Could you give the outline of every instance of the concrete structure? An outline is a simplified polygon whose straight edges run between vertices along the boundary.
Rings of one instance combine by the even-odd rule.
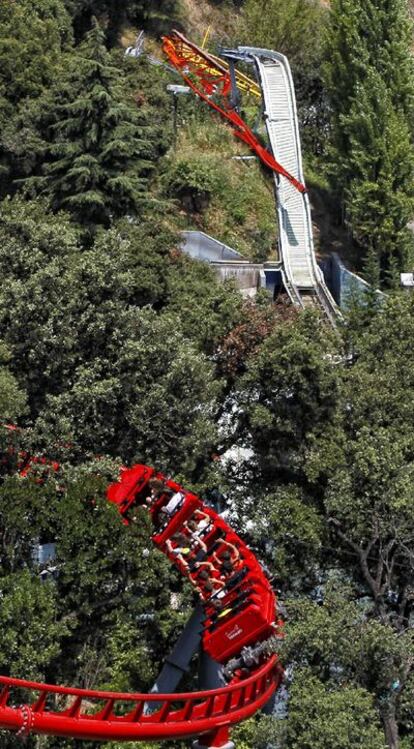
[[[239,252],[231,248],[227,245],[200,231],[182,231],[183,243],[182,248],[185,253],[193,258],[209,262],[226,261],[242,261],[247,262]]]
[[[369,284],[359,276],[346,268],[339,256],[335,252],[320,263],[326,282],[336,302],[341,309],[345,311],[349,308],[350,302],[357,299],[361,300],[371,289]],[[377,299],[385,299],[386,295],[379,290],[376,290]]]
[[[244,297],[253,297],[260,288],[267,289],[273,296],[282,287],[282,271],[280,262],[253,263],[247,260],[237,251],[202,232],[194,231],[182,231],[183,241],[182,248],[184,252],[194,259],[198,259],[207,262],[213,266],[222,281],[232,278]]]
[[[258,289],[266,289],[274,299],[284,287],[283,271],[281,262],[252,263],[244,259],[240,253],[221,242],[202,232],[196,231],[186,231],[182,233],[183,239],[182,250],[192,258],[208,262],[216,271],[222,281],[232,277],[235,281],[236,285],[244,296],[251,297],[255,295]],[[347,269],[338,255],[335,253],[319,262],[320,271],[333,298],[340,309],[346,311],[351,299],[364,296],[370,288],[368,283],[358,275]],[[377,289],[378,298],[383,299],[387,296]],[[404,274],[412,278],[414,274]]]

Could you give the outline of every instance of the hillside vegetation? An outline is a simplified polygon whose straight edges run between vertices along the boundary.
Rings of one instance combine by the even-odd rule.
[[[406,225],[413,219],[413,34],[406,0],[202,0],[2,0],[0,14],[0,423],[19,425],[17,430],[1,429],[0,538],[0,674],[114,690],[148,690],[194,605],[193,594],[150,546],[147,514],[126,530],[104,493],[123,463],[146,462],[175,477],[210,501],[226,501],[231,520],[270,572],[286,618],[286,636],[279,653],[287,671],[288,699],[281,714],[256,717],[234,731],[238,747],[245,749],[409,749],[413,746],[414,654],[414,429],[414,297],[397,290],[400,271],[413,269],[413,238]],[[248,153],[219,119],[192,97],[179,98],[175,133],[173,103],[166,89],[172,75],[160,66],[125,57],[122,46],[143,28],[150,51],[159,56],[161,35],[176,26],[200,42],[210,23],[209,47],[246,42],[278,49],[289,56],[295,78],[307,177],[316,213],[319,252],[337,249],[374,284],[388,291],[382,302],[370,291],[363,301],[351,298],[344,322],[333,332],[315,312],[300,312],[263,294],[246,303],[231,283],[220,285],[210,266],[189,260],[180,250],[180,229],[201,228],[253,258],[264,259],[277,253],[272,179],[256,162],[233,159]],[[28,453],[56,460],[62,465],[56,474],[40,463],[23,478],[20,467]],[[43,569],[34,550],[48,542],[56,542],[56,560]],[[61,740],[29,736],[28,749],[55,749]],[[0,746],[13,749],[19,740],[3,731]],[[196,663],[183,687],[196,687]],[[253,124],[257,112],[248,101],[245,114]]]

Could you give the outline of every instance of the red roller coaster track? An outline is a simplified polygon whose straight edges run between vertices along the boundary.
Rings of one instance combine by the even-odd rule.
[[[222,747],[228,742],[229,727],[252,716],[266,704],[282,680],[283,670],[275,654],[268,655],[265,646],[250,669],[241,664],[235,668],[227,686],[212,690],[187,693],[124,694],[55,686],[0,676],[0,727],[10,730],[23,737],[32,733],[93,740],[156,740],[201,737],[204,745]],[[129,524],[129,513],[135,505],[147,506],[154,524],[153,543],[197,586],[204,609],[202,649],[216,661],[223,664],[240,655],[242,649],[255,647],[280,631],[281,622],[277,620],[275,595],[255,556],[219,515],[204,505],[198,497],[170,480],[164,482],[170,491],[182,494],[182,500],[175,513],[167,517],[160,512],[168,500],[161,495],[151,506],[145,504],[150,478],[165,479],[149,467],[138,465],[122,471],[120,481],[110,486],[107,492],[108,499],[116,504],[125,524]],[[230,70],[177,32],[163,39],[164,52],[192,90],[232,125],[235,135],[249,146],[266,166],[290,181],[302,193],[307,189],[279,164],[262,145],[232,105]],[[204,561],[220,564],[220,546],[224,544],[237,550],[237,570],[224,582],[219,595],[212,593],[197,578],[195,549],[185,560],[177,551],[176,533],[188,533],[188,522],[199,512],[209,519],[203,531]],[[56,464],[42,457],[35,458],[22,454],[21,475],[26,477],[37,462],[56,470]]]
[[[306,186],[287,171],[260,142],[246,123],[236,111],[231,101],[231,79],[229,71],[221,65],[219,60],[206,52],[190,41],[178,31],[174,30],[170,35],[163,38],[163,49],[170,62],[174,66],[191,89],[233,127],[234,135],[247,144],[267,167],[290,181],[299,192],[303,193],[307,191]]]
[[[208,746],[222,746],[227,743],[229,727],[250,717],[267,703],[283,678],[283,670],[275,654],[262,656],[258,664],[250,669],[236,669],[228,685],[218,689],[187,693],[161,694],[127,694],[95,691],[41,684],[0,676],[0,727],[14,731],[21,737],[32,733],[98,740],[154,740],[202,737],[202,743]],[[174,514],[160,522],[160,512],[168,500],[162,493],[150,507],[145,504],[149,480],[154,477],[164,480],[154,469],[140,465],[122,471],[120,480],[107,489],[108,500],[115,503],[127,526],[131,509],[138,505],[147,506],[156,528],[151,540],[189,577],[195,576],[195,566],[184,565],[174,550],[174,534],[186,528],[185,523],[198,512],[208,516],[208,523],[203,533],[207,561],[225,541],[238,549],[239,581],[237,585],[226,584],[222,590],[221,610],[211,613],[211,593],[200,590],[205,612],[203,635],[203,648],[221,663],[225,662],[247,645],[255,645],[279,631],[281,623],[276,620],[276,600],[269,583],[255,557],[244,543],[213,510],[204,505],[198,497],[170,480],[164,482],[170,492],[181,493],[181,501]]]

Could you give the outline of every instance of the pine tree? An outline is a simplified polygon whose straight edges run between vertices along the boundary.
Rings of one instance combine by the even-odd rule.
[[[22,0],[16,3],[11,0],[3,0],[0,4],[0,96],[5,98],[6,102],[16,107],[24,97],[37,97],[44,86],[50,84],[56,74],[56,66],[64,50],[70,48],[72,37],[70,18],[60,0]],[[13,111],[9,108],[6,115]]]
[[[357,244],[361,247],[364,256],[375,250],[384,278],[397,268],[402,269],[412,260],[412,240],[406,228],[414,209],[413,175],[414,169],[413,127],[414,119],[414,70],[410,48],[411,32],[406,0],[334,0],[332,4],[331,24],[325,77],[332,109],[332,138],[328,168],[333,188],[344,205],[345,219]]]
[[[21,129],[12,127],[13,120],[22,112],[26,111],[28,100],[34,102],[42,94],[43,90],[59,77],[62,58],[71,47],[72,41],[71,20],[61,0],[21,0],[17,3],[12,0],[1,0],[0,5],[0,196],[9,192],[11,183],[15,175],[13,160],[13,155],[22,136]]]
[[[357,84],[364,80],[365,73],[370,66],[375,69],[387,85],[394,106],[405,113],[411,120],[414,112],[414,94],[413,63],[411,53],[412,29],[406,0],[332,0],[332,6],[327,55],[328,62],[325,67],[325,77],[329,89],[331,102],[334,106],[334,117],[347,112],[349,104],[354,98]]]
[[[374,250],[384,276],[389,273],[391,267],[404,268],[410,259],[412,238],[407,229],[407,224],[411,218],[414,205],[413,177],[414,173],[414,151],[406,117],[392,106],[391,97],[384,83],[375,71],[369,69],[365,82],[359,89],[364,106],[357,100],[352,103],[349,114],[342,120],[349,133],[351,147],[346,164],[352,169],[344,195],[354,238],[367,254]]]
[[[104,34],[96,22],[88,34],[79,56],[73,59],[73,66],[56,110],[57,121],[51,128],[52,141],[47,150],[47,157],[42,176],[27,180],[27,185],[49,195],[54,209],[64,208],[70,211],[79,223],[90,226],[99,224],[107,226],[116,218],[126,214],[135,214],[146,200],[147,178],[152,168],[153,147],[150,128],[140,113],[127,103],[122,87],[123,75],[111,62],[111,58],[104,45]]]

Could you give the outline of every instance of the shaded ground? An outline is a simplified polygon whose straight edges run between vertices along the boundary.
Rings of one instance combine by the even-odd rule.
[[[312,219],[315,248],[317,255],[321,258],[326,257],[334,252],[338,254],[348,267],[352,270],[358,272],[359,268],[357,249],[353,243],[350,234],[340,222],[340,218],[337,207],[333,203],[332,198],[329,191],[319,186],[312,186],[308,180],[309,193],[312,211]]]

